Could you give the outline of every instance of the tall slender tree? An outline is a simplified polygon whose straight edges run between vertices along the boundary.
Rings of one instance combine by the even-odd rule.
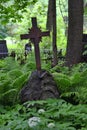
[[[52,10],[53,6],[52,8],[53,4],[52,1],[54,0],[50,0],[48,1],[48,5],[47,18],[47,22],[46,26],[47,30],[52,31],[53,21],[53,8]]]
[[[58,61],[57,56],[57,49],[56,40],[57,32],[56,19],[56,0],[49,0],[48,9],[48,13],[47,17],[48,15],[47,20],[47,29],[51,31],[52,31],[52,41],[53,55],[53,65],[52,63],[53,66],[57,65]]]
[[[56,17],[56,0],[53,0],[53,41],[52,42],[53,46],[52,44],[53,48],[53,66],[57,65],[58,60],[57,55],[57,43],[56,45],[57,41],[57,30]]]
[[[73,66],[71,65],[76,64],[80,62],[81,61],[82,51],[83,46],[82,43],[83,26],[83,0],[68,0],[68,19],[69,17],[68,22],[69,20],[68,27],[68,40],[67,44],[66,59],[66,65],[69,66]]]

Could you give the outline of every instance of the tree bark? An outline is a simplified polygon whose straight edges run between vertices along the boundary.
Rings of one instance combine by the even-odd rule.
[[[53,46],[52,44],[53,48],[53,66],[57,65],[58,61],[57,52],[57,40],[56,42],[57,38],[56,40],[57,36],[57,31],[56,18],[56,0],[53,0],[53,42],[52,40]]]
[[[48,7],[47,21],[47,29],[50,31],[52,31],[52,42],[53,56],[52,66],[53,68],[56,64],[57,66],[58,61],[57,54],[57,48],[56,41],[57,33],[56,29],[57,31],[56,20],[56,0],[49,0]]]
[[[52,31],[53,21],[53,16],[52,3],[53,5],[52,1],[54,0],[49,0],[48,2],[48,6],[47,19],[46,29],[50,31]]]
[[[71,65],[76,64],[80,62],[81,61],[82,51],[83,46],[82,43],[83,26],[83,0],[68,0],[68,7],[69,5],[68,9],[68,13],[69,17],[68,15],[69,20],[67,21],[69,21],[68,26],[68,39],[67,44],[66,59],[66,65],[69,66],[73,66]]]

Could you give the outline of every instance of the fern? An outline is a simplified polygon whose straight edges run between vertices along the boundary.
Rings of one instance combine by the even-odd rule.
[[[73,104],[78,104],[79,102],[82,103],[82,102],[85,103],[86,101],[87,95],[85,89],[86,91],[87,82],[86,78],[87,79],[86,75],[87,77],[87,71],[85,70],[86,71],[75,73],[73,71],[73,73],[69,75],[61,73],[54,72],[53,75],[54,79],[61,94],[60,97],[67,101],[68,102],[69,102]]]
[[[36,69],[35,64],[35,63],[31,61],[31,62],[26,63],[22,68],[23,73],[24,72],[27,72],[32,71]]]
[[[10,86],[8,90],[6,92],[5,90],[3,94],[2,95],[4,96],[1,96],[1,100],[5,100],[5,102],[2,103],[6,104],[7,101],[7,104],[10,104],[8,103],[12,104],[18,101],[17,97],[20,90],[26,82],[28,79],[29,73],[25,73],[27,74],[24,74],[15,79],[14,79],[12,83],[10,83]]]
[[[69,91],[70,90],[71,82],[70,78],[66,75],[64,74],[55,72],[55,73],[52,74],[57,85],[59,90],[62,92]]]
[[[74,74],[70,77],[70,78],[72,85],[73,90],[74,89],[78,86],[79,87],[82,81],[82,78],[81,73],[76,73]]]
[[[75,106],[68,103],[63,100],[59,99],[47,99],[49,100],[35,101],[30,101],[24,104],[23,106],[18,104],[19,105],[15,105],[15,107],[9,107],[9,109],[3,111],[2,109],[2,114],[0,114],[0,129],[2,129],[2,128],[7,130],[8,128],[13,129],[17,129],[15,128],[22,130],[22,129],[25,130],[27,129],[32,130],[50,130],[48,129],[57,130],[75,130],[79,129],[86,130],[87,128],[87,105],[85,104],[81,105],[81,104]],[[32,117],[36,117],[35,116],[40,118],[41,123],[36,126],[31,128],[30,128],[28,124],[28,120]],[[53,123],[54,125],[54,127],[49,129],[48,124]],[[44,109],[44,113],[38,113],[38,109],[39,111],[40,109]],[[25,106],[27,107],[24,107]]]
[[[76,66],[75,66],[70,70],[70,74],[68,76],[66,72],[66,74],[55,72],[54,71],[53,76],[59,90],[60,90],[61,94],[60,96],[65,99],[69,102],[71,101],[71,103],[74,102],[86,103],[87,94],[85,93],[87,93],[86,88],[87,90],[87,70],[83,65],[85,64],[80,64]]]
[[[67,74],[65,75],[69,74],[69,68],[64,66],[61,64],[62,65],[57,65],[50,70],[51,73],[57,72],[60,73]]]
[[[79,94],[78,96],[80,104],[81,103],[82,104],[87,103],[87,99],[86,101],[87,97],[87,86],[83,87],[84,86],[81,87],[77,90]]]
[[[8,79],[0,81],[0,94],[2,94],[10,89],[10,81],[11,80]]]
[[[72,77],[72,82],[73,86],[77,87],[79,89],[81,87],[87,87],[87,70],[84,71],[79,73],[78,73],[72,76],[73,78]]]
[[[0,96],[1,94],[0,98],[0,102],[5,105],[6,104],[8,104],[11,103],[9,104],[13,103],[11,104],[15,103],[16,100],[14,99],[16,99],[20,89],[21,89],[24,84],[28,79],[29,75],[29,72],[24,74],[21,70],[15,69],[8,71],[8,73],[4,74],[6,73],[1,73],[0,78]]]
[[[0,95],[0,99],[1,103],[5,105],[12,104],[16,101],[15,100],[16,96],[15,96],[17,92],[17,90],[16,89],[12,89],[10,90],[9,90],[4,93]]]
[[[27,74],[24,74],[19,77],[15,79],[11,85],[12,85],[12,88],[17,88],[15,89],[20,90],[24,84],[28,79],[29,77],[29,73],[25,73]]]
[[[0,71],[2,69],[5,63],[3,60],[0,60]]]
[[[3,63],[2,67],[0,71],[0,93],[1,97],[0,95],[0,100],[2,103],[3,104],[7,104],[12,103],[12,104],[16,101],[13,99],[16,99],[18,94],[20,90],[26,82],[27,81],[30,74],[30,71],[32,67],[33,69],[34,65],[34,64],[27,63],[23,66],[20,66],[18,62],[14,60],[12,59],[14,58],[8,57],[4,59],[2,63]],[[33,63],[32,60],[31,62]],[[30,66],[31,64],[31,67]]]
[[[16,68],[20,68],[20,66],[18,62],[16,61],[11,57],[8,57],[4,59],[4,65],[3,66],[4,72],[6,72],[10,70],[12,70]]]
[[[14,80],[24,74],[23,73],[21,70],[17,69],[12,69],[14,70],[9,71],[7,74],[10,79],[11,77],[11,80]]]

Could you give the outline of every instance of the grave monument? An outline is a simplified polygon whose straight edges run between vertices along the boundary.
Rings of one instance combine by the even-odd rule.
[[[28,81],[24,86],[20,92],[20,99],[22,103],[23,103],[30,100],[40,100],[50,98],[57,98],[59,97],[59,93],[57,87],[57,86],[51,74],[45,70],[41,69],[40,51],[39,46],[39,42],[41,41],[42,37],[51,35],[49,31],[44,32],[43,33],[37,25],[37,20],[34,16],[34,18],[32,18],[32,27],[33,28],[29,29],[29,34],[23,34],[19,37],[21,37],[21,40],[26,39],[30,39],[30,40],[34,45],[35,54],[36,66],[36,70],[33,72],[32,73]]]

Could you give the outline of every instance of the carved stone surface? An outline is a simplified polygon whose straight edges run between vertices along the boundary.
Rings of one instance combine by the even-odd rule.
[[[34,71],[34,73],[33,71],[28,81],[25,86],[24,86],[20,92],[20,99],[22,103],[27,102],[25,101],[38,100],[44,100],[48,98],[57,98],[59,97],[59,93],[57,87],[53,78],[51,74],[46,71],[41,71],[41,74],[39,78],[39,76],[37,72],[38,71]]]

